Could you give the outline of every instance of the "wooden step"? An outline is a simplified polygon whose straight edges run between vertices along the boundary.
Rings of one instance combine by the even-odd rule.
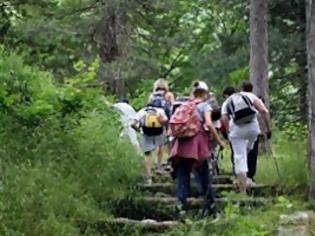
[[[216,199],[216,203],[218,207],[225,207],[228,203],[234,204],[238,204],[241,206],[255,206],[253,207],[263,206],[272,201],[272,199],[268,198],[259,197],[259,198],[248,197],[240,198],[231,198],[225,197],[227,198],[218,198]],[[178,204],[178,199],[174,197],[143,197],[142,200],[143,201],[149,204],[169,205],[173,205]],[[188,198],[187,201],[191,208],[202,207],[204,200],[203,198]]]
[[[104,220],[100,220],[96,222],[83,222],[85,221],[78,222],[82,233],[83,235],[88,228],[92,228],[100,233],[106,235],[120,235],[121,232],[129,232],[130,235],[148,232],[160,233],[164,231],[172,229],[181,223],[178,221],[159,221],[150,219],[138,220],[131,219],[127,218],[120,217],[112,219]]]
[[[233,178],[235,178],[231,175],[221,175],[217,176],[212,176],[213,184],[232,184],[233,182]],[[153,179],[155,183],[156,182],[168,182],[172,181],[172,177],[169,175],[155,175]]]
[[[150,185],[145,184],[139,185],[139,188],[144,191],[149,191],[147,192],[155,193],[174,194],[175,192],[175,187],[176,189],[175,183],[170,182],[167,182],[163,183],[153,183]],[[272,193],[276,191],[276,186],[260,184],[257,185],[252,187],[248,189],[248,192],[252,195],[275,195]],[[224,191],[236,191],[238,187],[232,184],[213,184],[213,188],[216,193],[218,194],[223,192]],[[193,195],[197,192],[197,187],[195,183],[192,183],[191,186],[192,191],[191,191]]]
[[[158,221],[150,219],[145,219],[140,221],[126,218],[116,218],[111,221],[114,223],[120,225],[130,225],[144,227],[142,228],[153,230],[163,230],[167,228],[172,228],[170,227],[178,226],[180,223],[177,221]]]

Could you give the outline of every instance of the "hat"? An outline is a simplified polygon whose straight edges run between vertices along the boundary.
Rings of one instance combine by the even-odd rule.
[[[209,89],[206,83],[202,81],[199,81],[195,83],[194,86],[195,90],[201,90],[208,91]]]

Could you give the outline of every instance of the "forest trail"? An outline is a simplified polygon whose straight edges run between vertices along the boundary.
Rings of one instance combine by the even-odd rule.
[[[107,235],[111,235],[110,232],[114,235],[121,235],[128,227],[133,228],[141,229],[142,235],[162,235],[168,231],[172,230],[176,227],[184,226],[188,222],[193,222],[201,219],[199,213],[203,203],[203,198],[198,195],[197,187],[192,178],[191,185],[191,196],[188,200],[190,206],[186,219],[179,221],[175,211],[178,202],[175,196],[175,182],[169,175],[161,176],[156,176],[152,185],[139,184],[137,187],[137,196],[129,201],[121,202],[117,206],[116,218],[105,222],[100,222],[96,225],[98,230]],[[220,212],[224,212],[224,208],[234,205],[240,207],[245,211],[249,211],[254,208],[263,207],[268,204],[272,204],[277,194],[277,188],[274,186],[259,184],[248,191],[248,196],[241,196],[236,193],[236,187],[233,183],[233,177],[230,173],[213,177],[213,185],[216,195],[216,203]]]

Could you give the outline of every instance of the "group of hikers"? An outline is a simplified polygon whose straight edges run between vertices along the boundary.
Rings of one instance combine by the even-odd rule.
[[[176,181],[176,195],[180,203],[180,210],[185,211],[188,206],[187,198],[190,192],[190,178],[192,173],[197,184],[199,192],[204,198],[203,215],[212,216],[216,215],[214,192],[212,188],[212,178],[209,166],[215,145],[222,151],[225,147],[224,137],[231,148],[231,157],[233,168],[233,172],[236,177],[236,183],[241,193],[246,193],[247,189],[255,185],[254,177],[256,172],[258,149],[258,137],[261,133],[258,118],[259,114],[267,130],[266,137],[271,138],[271,128],[269,112],[262,100],[253,93],[253,85],[248,81],[244,81],[239,92],[233,87],[226,87],[222,94],[225,100],[223,104],[219,106],[213,94],[209,90],[208,85],[203,81],[194,81],[192,87],[190,97],[176,97],[169,89],[167,81],[159,78],[153,85],[153,92],[149,97],[146,105],[134,116],[131,127],[141,134],[140,143],[141,150],[144,154],[144,162],[146,173],[146,184],[151,185],[153,180],[152,167],[152,152],[157,151],[157,174],[164,174],[163,162],[163,155],[167,150],[169,158],[167,162],[171,165],[172,176]]]

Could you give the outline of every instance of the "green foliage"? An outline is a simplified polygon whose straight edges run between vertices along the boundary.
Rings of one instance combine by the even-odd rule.
[[[219,220],[213,220],[207,219],[198,221],[192,224],[184,226],[166,235],[199,236],[214,235],[218,236],[223,235],[231,236],[235,235],[254,236],[267,236],[276,234],[280,215],[285,214],[290,214],[297,211],[301,211],[301,209],[307,209],[307,206],[303,204],[303,199],[299,198],[290,198],[281,196],[276,199],[276,206],[267,206],[263,209],[255,210],[251,210],[244,212],[240,211],[239,205],[230,205],[225,208],[225,217]]]
[[[290,139],[292,137],[282,134],[273,138],[273,154],[268,156],[261,156],[259,159],[258,168],[258,172],[257,181],[265,183],[276,184],[280,185],[285,191],[290,192],[297,188],[306,190],[305,189],[307,185],[307,162],[305,157],[307,156],[307,151],[306,138],[301,136],[301,139],[294,140]],[[275,158],[279,166],[280,172],[280,179],[277,174],[274,159]]]
[[[76,76],[68,79],[68,83],[63,86],[58,86],[53,82],[51,74],[43,72],[35,68],[24,65],[22,59],[14,54],[7,54],[2,51],[0,65],[2,93],[1,99],[3,108],[0,113],[0,137],[2,141],[0,145],[1,174],[0,215],[1,220],[0,235],[77,235],[81,232],[78,226],[78,221],[94,221],[108,218],[111,214],[110,203],[118,198],[122,198],[131,192],[141,173],[140,168],[141,162],[132,146],[119,138],[120,125],[117,118],[106,104],[106,100],[98,89],[88,88],[88,84],[95,79],[96,62],[89,66],[76,64],[76,68],[81,70]],[[7,102],[8,97],[12,97],[11,102]]]

